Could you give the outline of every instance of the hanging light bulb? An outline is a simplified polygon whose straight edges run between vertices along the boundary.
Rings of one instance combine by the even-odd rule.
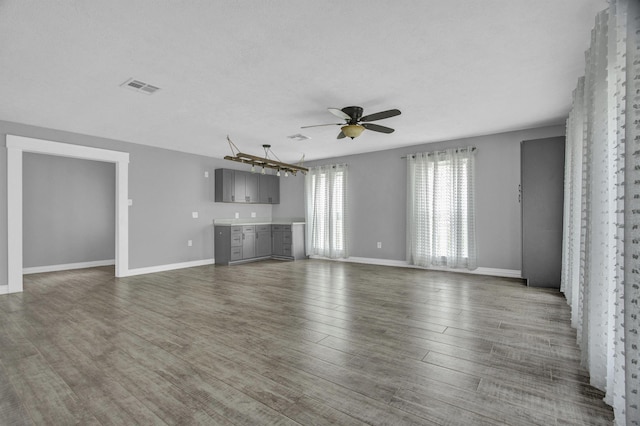
[[[251,170],[252,173],[255,173],[255,165],[252,165]]]
[[[276,175],[276,176],[280,177],[281,173],[279,169],[278,168]]]
[[[285,171],[285,172],[284,176],[287,177],[289,176],[288,171]]]
[[[263,166],[261,173],[263,175],[267,174],[266,173],[265,169]]]

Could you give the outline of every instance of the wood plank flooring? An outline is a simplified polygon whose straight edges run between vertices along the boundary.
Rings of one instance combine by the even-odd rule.
[[[612,409],[602,402],[603,394],[589,385],[589,376],[581,367],[568,305],[558,292],[526,287],[512,279],[316,260],[289,262],[267,261],[229,267],[207,266],[119,279],[115,279],[112,267],[26,275],[24,293],[0,296],[0,425],[69,425],[192,424],[215,425],[406,425],[612,425]]]

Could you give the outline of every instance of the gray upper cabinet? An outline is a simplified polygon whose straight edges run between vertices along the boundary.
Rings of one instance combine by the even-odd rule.
[[[258,181],[259,185],[259,202],[266,204],[279,204],[280,199],[279,198],[280,192],[279,177],[274,175],[268,175],[259,175]]]
[[[258,176],[254,174],[240,171],[234,171],[234,198],[235,202],[243,203],[258,203]]]
[[[245,192],[246,202],[251,203],[259,203],[259,188],[258,175],[251,173],[245,173]]]
[[[214,198],[216,202],[252,203],[275,204],[279,204],[279,178],[274,175],[264,175],[237,170],[227,169],[215,169],[215,194]]]
[[[240,203],[244,203],[247,201],[246,198],[245,184],[246,182],[244,174],[238,173],[234,171],[233,188],[234,188],[233,193],[234,197],[233,198],[234,202]]]
[[[235,202],[234,191],[234,171],[227,169],[215,169],[215,196],[214,198],[216,202]]]

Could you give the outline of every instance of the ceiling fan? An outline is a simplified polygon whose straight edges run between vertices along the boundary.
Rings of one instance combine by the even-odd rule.
[[[359,136],[365,129],[388,134],[394,132],[394,129],[369,122],[375,121],[399,115],[402,113],[397,109],[392,109],[376,113],[363,116],[363,108],[359,106],[349,106],[341,109],[335,108],[328,108],[329,112],[334,115],[345,120],[345,123],[334,123],[306,126],[300,128],[305,128],[334,125],[342,126],[341,131],[338,135],[337,139],[348,137],[352,139]]]

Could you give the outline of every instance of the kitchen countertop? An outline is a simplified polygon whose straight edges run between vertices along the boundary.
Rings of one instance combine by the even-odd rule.
[[[254,225],[284,225],[305,224],[304,218],[275,218],[271,219],[263,218],[241,218],[239,219],[214,219],[213,224],[215,226]]]

